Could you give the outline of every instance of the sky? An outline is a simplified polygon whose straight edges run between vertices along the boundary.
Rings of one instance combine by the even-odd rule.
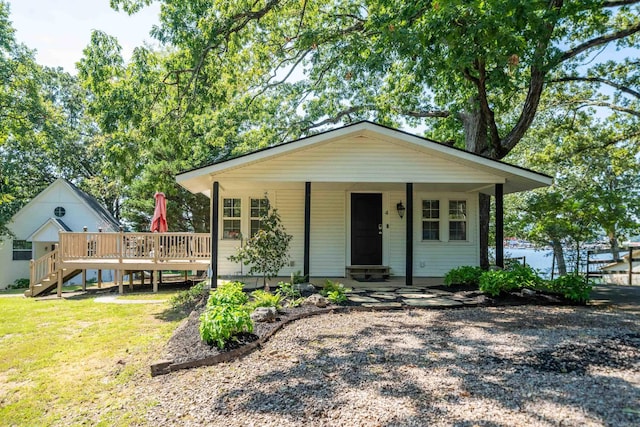
[[[159,5],[153,4],[131,17],[122,11],[117,12],[109,7],[109,0],[8,0],[10,7],[10,18],[16,33],[16,40],[29,48],[37,50],[36,59],[39,64],[52,67],[62,67],[68,72],[76,74],[75,63],[81,59],[83,49],[89,44],[91,31],[95,29],[116,37],[121,45],[124,59],[128,61],[135,47],[142,46],[145,42],[155,44],[149,33],[153,25],[158,23]]]

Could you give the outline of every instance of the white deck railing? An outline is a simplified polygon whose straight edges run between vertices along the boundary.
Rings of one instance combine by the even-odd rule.
[[[58,257],[59,253],[58,248],[55,249],[36,260],[31,260],[30,267],[30,290],[33,290],[33,286],[38,283],[47,278],[58,269]]]

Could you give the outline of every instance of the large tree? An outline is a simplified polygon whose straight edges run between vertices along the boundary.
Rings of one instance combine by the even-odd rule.
[[[68,178],[87,190],[94,189],[91,183],[96,180],[101,170],[102,154],[94,142],[94,126],[86,121],[84,104],[87,94],[78,84],[77,79],[60,69],[47,68],[36,64],[34,52],[16,40],[9,18],[9,8],[5,2],[0,1],[0,239],[9,233],[7,225],[11,218],[21,207],[58,177]],[[101,187],[95,191],[103,201],[107,201]]]
[[[463,145],[469,150],[499,160],[517,145],[533,121],[547,80],[587,77],[591,55],[608,45],[634,46],[640,26],[636,0],[482,0],[435,0],[426,2],[390,0],[225,0],[193,1],[161,0],[161,25],[153,32],[158,40],[181,51],[181,60],[169,65],[164,81],[175,89],[174,93],[184,107],[183,116],[220,124],[220,120],[230,123],[224,130],[211,130],[212,142],[227,134],[228,141],[244,150],[281,141],[309,133],[332,124],[367,118],[389,124],[427,124],[431,136]],[[489,199],[481,197],[482,245],[487,247]],[[134,12],[152,0],[111,0],[112,6]],[[484,251],[481,264],[489,263]]]

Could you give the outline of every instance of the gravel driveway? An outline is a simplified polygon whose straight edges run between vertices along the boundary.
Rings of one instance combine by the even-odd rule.
[[[493,308],[469,308],[453,310],[412,310],[388,312],[361,312],[322,315],[294,322],[281,330],[260,350],[233,362],[145,379],[131,393],[158,403],[147,412],[148,425],[288,426],[401,426],[405,425],[508,426],[522,425],[623,426],[640,425],[640,326],[638,314],[594,308],[520,306]]]

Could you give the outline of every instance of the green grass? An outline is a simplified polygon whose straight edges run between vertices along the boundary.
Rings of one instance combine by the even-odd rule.
[[[171,297],[179,292],[178,290],[168,290],[166,291],[160,290],[156,293],[151,293],[147,291],[139,292],[128,293],[124,295],[119,295],[116,299],[131,300],[169,300]],[[125,286],[125,292],[128,290]]]
[[[92,298],[86,298],[38,301],[26,298],[0,298],[0,312],[2,316],[0,329],[0,425],[127,425],[141,423],[141,415],[152,402],[127,394],[127,386],[149,375],[149,363],[156,359],[163,346],[177,325],[177,321],[167,321],[164,315],[167,304],[150,304],[128,305],[95,303]]]
[[[4,290],[0,290],[0,295],[7,295],[24,294],[24,293],[26,289],[2,289]]]

